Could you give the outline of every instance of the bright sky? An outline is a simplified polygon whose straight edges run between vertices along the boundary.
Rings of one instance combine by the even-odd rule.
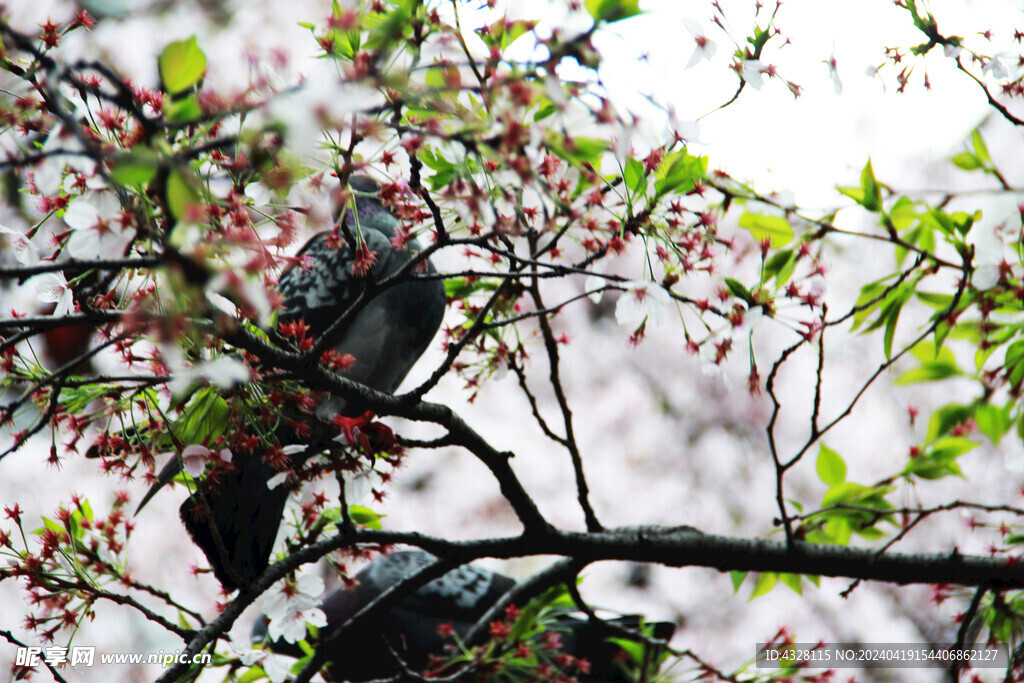
[[[681,119],[701,118],[701,138],[714,166],[725,168],[740,178],[757,179],[760,189],[793,190],[800,205],[832,205],[839,200],[835,184],[854,184],[869,154],[879,177],[903,175],[921,160],[948,157],[989,112],[979,89],[936,49],[923,64],[917,58],[904,62],[917,64],[906,93],[895,93],[895,70],[889,65],[878,78],[866,75],[867,68],[884,64],[884,46],[908,46],[924,42],[906,12],[887,0],[848,2],[813,0],[785,0],[775,22],[792,42],[779,51],[781,41],[773,40],[762,61],[776,66],[781,76],[802,86],[803,94],[795,100],[781,79],[767,79],[759,92],[748,87],[737,102],[722,111],[713,111],[733,95],[738,81],[727,67],[738,44],[752,28],[752,2],[729,0],[721,3],[727,12],[729,35],[713,24],[710,2],[686,3],[669,0],[650,0],[640,3],[646,14],[618,23],[598,43],[608,54],[602,76],[609,88],[625,101],[631,92],[648,93],[675,107]],[[949,0],[929,3],[940,27],[964,35],[967,43],[984,52],[992,49],[973,32],[992,28],[994,43],[1008,45],[1013,28],[1024,25],[1024,14],[1017,3],[1000,0],[977,2]],[[686,70],[695,43],[683,23],[685,17],[698,23],[718,48],[713,59]],[[825,62],[834,52],[844,92],[837,96]],[[933,89],[930,93],[921,86],[926,65]],[[762,12],[760,25],[764,26],[769,12]],[[638,60],[646,52],[647,64]]]

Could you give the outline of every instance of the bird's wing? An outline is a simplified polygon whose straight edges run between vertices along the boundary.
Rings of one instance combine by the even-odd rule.
[[[468,565],[463,565],[424,585],[400,603],[401,608],[427,616],[431,616],[448,621],[472,622],[482,615],[509,589],[515,585],[515,581],[509,577]],[[378,593],[408,577],[436,561],[433,555],[420,551],[404,551],[385,556],[370,565],[357,575],[357,579]]]
[[[302,319],[310,327],[311,336],[319,337],[353,304],[366,288],[367,277],[354,271],[355,260],[351,248],[342,239],[337,246],[332,246],[330,234],[325,232],[312,237],[299,253],[300,262],[283,273],[276,288],[283,301],[278,321],[287,323]],[[374,263],[368,272],[377,280],[384,279],[400,269],[411,257],[407,255],[403,258],[392,246],[389,239],[377,230],[363,228],[362,237]]]

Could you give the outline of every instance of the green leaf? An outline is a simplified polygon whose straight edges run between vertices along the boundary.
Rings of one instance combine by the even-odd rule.
[[[520,20],[508,21],[507,17],[503,17],[489,26],[480,28],[476,31],[483,41],[490,47],[498,46],[502,51],[524,34],[533,29],[540,22],[536,21]]]
[[[753,213],[748,211],[741,216],[738,222],[739,226],[748,230],[759,243],[769,239],[772,248],[780,248],[793,240],[794,231],[786,219],[780,216]]]
[[[936,293],[921,291],[916,291],[915,296],[923,303],[934,309],[943,311],[950,307],[953,300],[953,295],[948,294]]]
[[[926,438],[926,443],[930,443],[948,433],[953,428],[964,423],[974,416],[974,408],[968,405],[948,404],[935,411],[930,418]]]
[[[446,296],[450,299],[461,299],[477,292],[492,292],[497,288],[497,284],[493,281],[480,279],[458,278],[449,278],[444,281]]]
[[[910,461],[904,471],[905,474],[927,480],[936,480],[950,476],[963,476],[961,470],[955,461],[936,461],[919,457]]]
[[[168,121],[178,123],[197,120],[202,116],[202,111],[195,93],[191,93],[183,98],[172,101],[165,104],[164,112]]]
[[[977,447],[980,443],[961,437],[945,437],[936,441],[926,453],[925,456],[937,460],[952,460],[972,450]]]
[[[983,165],[982,161],[975,155],[969,152],[962,152],[954,155],[951,160],[954,165],[963,170],[970,171],[981,169]]]
[[[88,499],[82,498],[79,507],[85,519],[89,520],[91,523],[94,519],[94,514]]]
[[[902,230],[910,226],[913,221],[917,218],[918,213],[914,206],[913,201],[906,197],[900,197],[890,210],[889,215],[890,221],[897,230]]]
[[[733,587],[734,593],[738,592],[738,591],[748,574],[746,571],[730,571],[729,573],[731,582]]]
[[[862,171],[861,178],[861,188],[863,192],[863,200],[859,203],[870,211],[879,211],[882,206],[881,191],[873,172],[871,161],[869,159]]]
[[[390,3],[385,13],[368,14],[363,17],[366,27],[370,28],[365,45],[367,50],[375,50],[380,48],[393,49],[396,42],[412,35],[413,16],[416,10],[412,3],[403,1]],[[350,46],[353,51],[352,56],[360,48],[359,37],[360,31],[349,31]]]
[[[997,447],[1001,439],[1009,430],[1012,425],[1010,414],[1011,405],[1000,407],[989,404],[982,404],[977,407],[974,415],[979,431],[990,439]]]
[[[121,157],[116,161],[111,173],[111,179],[119,185],[141,189],[151,180],[155,177],[158,169],[158,156],[150,151],[138,150]]]
[[[886,288],[883,284],[876,282],[863,286],[860,294],[855,304],[857,311],[854,315],[852,321],[851,332],[857,330],[876,308],[881,305],[883,299],[881,297]]]
[[[853,531],[863,538],[874,541],[887,537],[886,533],[870,525],[869,527],[857,528]]]
[[[842,484],[846,480],[847,467],[842,457],[836,452],[824,444],[822,444],[817,458],[816,467],[819,478],[825,483],[831,485]]]
[[[765,572],[760,574],[757,578],[749,599],[752,600],[768,593],[777,585],[779,579],[779,575],[773,572]]]
[[[975,156],[985,165],[991,164],[991,157],[988,149],[979,129],[975,129],[972,133],[972,143]]]
[[[731,278],[725,278],[724,281],[728,289],[733,295],[749,304],[754,304],[754,298],[750,291],[740,282]]]
[[[885,329],[883,337],[883,347],[886,359],[891,359],[895,329],[898,322],[900,312],[902,307],[902,302],[899,307],[894,308],[891,313],[887,316],[886,321]]]
[[[851,539],[852,533],[852,525],[849,518],[842,516],[836,516],[828,519],[823,530],[825,534],[832,544],[839,545],[848,545]]]
[[[780,287],[785,284],[794,271],[797,262],[796,251],[790,249],[777,252],[767,259],[764,266],[762,284],[774,276],[776,280],[776,288]]]
[[[955,364],[951,364],[939,361],[930,361],[908,371],[899,376],[894,382],[898,385],[905,385],[924,382],[934,382],[949,378],[964,375]]]
[[[226,432],[229,408],[225,399],[212,387],[205,387],[193,395],[183,414],[178,420],[175,427],[175,434],[183,443],[188,444],[210,442]]]
[[[858,187],[837,187],[837,191],[853,200],[858,204],[863,205],[865,195],[863,190]]]
[[[655,174],[657,179],[655,183],[656,199],[668,194],[680,194],[688,192],[694,188],[696,181],[704,177],[710,160],[706,157],[691,155],[684,149],[666,155],[659,165]]]
[[[357,505],[349,505],[349,518],[356,524],[375,529],[381,529],[382,525],[380,521],[383,515],[363,506]]]
[[[586,8],[593,18],[597,21],[603,21],[611,23],[625,19],[641,13],[638,4],[638,0],[586,0]]]
[[[862,498],[869,492],[869,487],[857,483],[844,481],[844,482],[831,486],[826,492],[823,497],[822,502],[822,507],[829,507],[840,504],[850,504],[858,502]]]
[[[797,595],[802,595],[802,576],[798,574],[786,573],[781,573],[778,578]]]
[[[202,206],[199,193],[195,188],[196,184],[191,176],[185,174],[182,170],[174,169],[168,176],[166,188],[166,194],[169,208],[172,214],[177,220],[181,220],[191,209]]]
[[[599,138],[571,137],[558,132],[553,129],[548,129],[545,139],[546,146],[558,157],[575,164],[587,162],[598,168],[601,156],[609,147],[609,143],[605,140]]]
[[[264,679],[269,679],[269,677],[259,664],[253,664],[242,674],[238,678],[238,683],[252,683]]]
[[[644,176],[643,164],[631,157],[627,162],[623,174],[623,179],[627,187],[634,193],[639,193],[646,189],[646,179]]]
[[[204,75],[207,64],[207,58],[198,45],[194,35],[187,39],[180,41],[175,41],[166,46],[158,59],[159,73],[165,89],[169,94],[173,95],[191,88],[197,84]]]
[[[1011,386],[1015,387],[1020,384],[1024,376],[1024,340],[1018,340],[1009,346],[1006,351],[1004,363]]]

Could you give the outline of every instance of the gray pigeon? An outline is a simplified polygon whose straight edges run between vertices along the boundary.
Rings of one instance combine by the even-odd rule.
[[[351,234],[359,236],[367,250],[362,257],[372,254],[373,264],[360,273],[352,250],[343,238],[332,246],[329,232],[316,235],[299,251],[303,263],[282,273],[277,289],[284,301],[278,319],[285,324],[304,321],[312,338],[322,335],[344,314],[366,288],[368,277],[381,283],[410,262],[422,248],[412,239],[399,250],[391,242],[400,223],[379,200],[380,185],[370,177],[354,176],[349,183],[355,195],[356,221],[348,210],[342,218]],[[198,492],[183,503],[179,512],[189,534],[206,555],[219,581],[226,589],[243,588],[267,568],[288,495],[287,486],[268,488],[268,481],[279,472],[264,461],[262,450],[258,449],[243,459],[236,453],[234,469],[218,477],[201,481]],[[330,342],[337,353],[354,355],[354,365],[343,373],[347,377],[382,392],[394,392],[434,337],[440,325],[446,305],[445,289],[440,279],[417,279],[414,271],[408,280],[376,292],[371,300],[333,335]],[[328,396],[316,409],[323,420],[338,415],[360,415],[364,408],[348,404],[339,396]],[[285,422],[275,435],[281,445],[308,443]],[[425,261],[419,273],[436,274],[431,262]],[[223,546],[215,541],[214,528]]]
[[[510,577],[465,564],[428,583],[342,638],[319,644],[326,652],[330,664],[324,674],[326,681],[404,680],[395,655],[413,672],[422,672],[449,654],[456,635],[463,644],[472,627],[516,582]],[[534,635],[522,645],[532,654],[534,666],[548,662],[553,668],[550,680],[574,680],[580,683],[625,683],[636,680],[623,647],[608,639],[631,640],[621,629],[639,629],[644,620],[638,615],[627,615],[609,620],[610,625],[560,612],[549,625],[549,631],[558,636],[553,640]],[[329,624],[318,632],[321,638],[328,638],[333,631],[387,589],[436,561],[435,556],[419,550],[390,553],[372,562],[355,576],[355,586],[331,592],[321,603]],[[535,680],[528,671],[504,672],[487,670],[461,680],[498,682]],[[646,628],[655,638],[668,641],[676,629],[670,622],[649,623]],[[255,623],[252,634],[254,645],[268,642],[267,618],[260,616]],[[304,654],[298,646],[280,641],[269,643],[270,650],[303,658]],[[662,648],[655,648],[649,661],[656,666]],[[453,671],[435,671],[430,675],[442,678]],[[559,654],[570,655],[572,660],[558,659]],[[577,659],[586,660],[586,664],[574,664]]]

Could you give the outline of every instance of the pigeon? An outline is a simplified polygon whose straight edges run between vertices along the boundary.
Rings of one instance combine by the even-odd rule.
[[[476,621],[517,583],[510,577],[464,564],[431,581],[339,639],[313,644],[324,649],[329,664],[324,672],[326,680],[359,682],[400,677],[407,671],[422,673],[452,655],[452,646],[465,640]],[[623,683],[636,680],[628,664],[631,660],[621,646],[610,639],[630,639],[622,629],[640,630],[665,643],[673,636],[675,625],[666,622],[645,624],[639,615],[627,615],[604,621],[595,621],[558,610],[545,633],[531,635],[525,644],[533,654],[535,666],[549,665],[581,683]],[[423,551],[397,551],[380,557],[356,574],[354,586],[331,592],[319,605],[327,617],[327,625],[319,630],[319,636],[325,638],[384,591],[437,561],[435,556]],[[270,640],[266,616],[257,618],[252,633],[252,642],[279,653],[299,657],[305,656],[298,644]],[[455,672],[456,668],[435,669],[431,673],[441,677]],[[651,653],[650,662],[658,662],[663,648]],[[488,670],[491,681],[506,680]],[[534,680],[520,671],[520,677],[511,680]]]
[[[342,375],[378,391],[393,393],[431,342],[441,324],[446,305],[445,287],[437,275],[429,260],[425,260],[397,284],[372,290],[368,302],[340,326],[335,325],[368,287],[368,282],[382,283],[408,265],[422,249],[415,239],[392,241],[402,223],[380,202],[381,185],[371,178],[357,175],[348,180],[354,196],[354,210],[343,214],[344,228],[335,235],[328,231],[313,236],[298,254],[300,262],[283,272],[276,289],[282,300],[278,321],[283,325],[302,324],[313,339],[330,332],[329,346],[341,357],[351,355],[354,360]],[[237,455],[230,471],[200,481],[196,492],[181,505],[180,516],[190,536],[206,556],[217,579],[227,591],[246,587],[267,568],[289,493],[288,486],[269,487],[269,482],[280,472],[265,461],[261,447],[242,459]],[[315,409],[321,420],[361,414],[364,409],[328,393]],[[319,444],[301,436],[284,420],[274,436],[281,445],[315,446],[306,453],[320,452]],[[143,500],[141,507],[179,468],[176,458]],[[318,439],[329,439],[337,430],[325,437],[323,428],[312,431]],[[355,253],[344,236],[353,235],[357,243]],[[298,467],[303,459],[300,454],[290,465]]]

